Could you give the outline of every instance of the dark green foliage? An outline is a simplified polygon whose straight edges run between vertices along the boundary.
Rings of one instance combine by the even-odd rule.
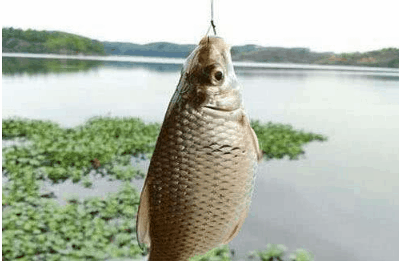
[[[328,139],[326,137],[318,134],[308,133],[301,131],[294,130],[291,125],[277,124],[271,123],[263,124],[258,121],[253,121],[250,123],[258,137],[260,148],[264,151],[266,159],[271,159],[275,158],[279,159],[287,156],[291,159],[298,159],[299,155],[304,154],[304,149],[303,151],[302,145],[315,140],[320,141],[325,141]]]
[[[393,59],[387,62],[387,67],[394,68],[399,68],[399,57],[394,59]]]
[[[39,184],[37,180],[37,177],[32,167],[23,167],[19,168],[10,168],[8,180],[9,179],[3,187],[3,195],[2,197],[3,201],[3,205],[7,205],[12,204],[15,202],[20,202],[34,199],[40,197],[39,188]],[[4,221],[4,215],[3,218]]]
[[[113,257],[133,257],[139,255],[141,251],[137,243],[135,235],[135,216],[138,207],[139,195],[131,185],[125,184],[121,191],[104,199],[92,198],[80,202],[72,199],[66,206],[60,206],[51,199],[31,197],[22,201],[18,200],[9,195],[3,198],[3,229],[2,248],[3,260],[61,260],[102,260]]]
[[[15,146],[3,149],[3,156],[6,160],[3,164],[3,169],[7,175],[12,175],[16,169],[28,167],[32,168],[36,178],[45,179],[47,178],[55,182],[62,181],[71,177],[74,182],[78,182],[92,170],[96,169],[102,175],[104,169],[110,177],[123,180],[129,180],[142,173],[131,165],[131,156],[149,155],[152,153],[159,130],[159,124],[145,124],[140,119],[132,118],[127,119],[119,118],[93,118],[84,125],[71,129],[64,129],[53,123],[37,120],[11,119],[3,120],[3,139],[15,137],[24,137],[30,140],[33,144],[25,147]],[[98,162],[99,166],[95,166],[94,161]]]
[[[67,33],[54,31],[53,32],[47,31],[38,31],[29,29],[25,31],[20,29],[16,29],[12,28],[2,28],[2,52],[17,52],[40,53],[50,53],[73,54],[89,54],[104,55],[105,53],[103,44],[101,42],[77,35]]]
[[[76,53],[95,54],[105,54],[104,47],[102,43],[94,40],[76,35],[66,33],[62,32],[53,32],[48,35],[45,44],[49,51],[58,52],[61,50],[66,50],[67,53],[72,52],[72,54]]]
[[[2,28],[2,36],[3,44],[9,39],[13,38],[18,39],[20,39],[32,42],[44,43],[45,42],[47,38],[48,32],[44,31],[38,31],[29,29],[25,31],[21,29],[15,29],[11,27],[9,28]]]
[[[276,245],[272,244],[268,244],[266,250],[259,252],[258,253],[259,258],[260,257],[262,261],[282,261],[283,256],[284,256],[287,249],[285,246],[280,244]]]
[[[48,135],[46,134],[54,135],[54,133],[59,134],[62,130],[59,125],[50,121],[36,120],[32,120],[17,118],[11,119],[4,119],[2,122],[2,139],[10,139],[18,137],[22,137],[31,138],[36,135],[43,134]]]
[[[257,254],[260,257],[261,261],[278,261],[287,260],[287,259],[282,258],[286,255],[287,248],[286,246],[279,244],[268,244],[265,250],[263,251],[258,251]],[[313,261],[313,254],[304,249],[297,249],[294,253],[290,255],[288,260],[295,261]]]

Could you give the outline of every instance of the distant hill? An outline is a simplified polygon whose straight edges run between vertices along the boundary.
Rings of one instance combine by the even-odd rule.
[[[334,54],[316,61],[315,63],[319,64],[328,65],[348,65],[365,66],[382,67],[395,68],[399,68],[399,48],[384,48],[384,49],[372,51],[361,53],[360,52],[350,53]]]
[[[312,52],[307,48],[293,48],[271,47],[263,47],[259,46],[255,47],[251,46],[241,46],[237,47],[232,47],[232,56],[233,60],[242,61],[268,62],[275,63],[279,63],[283,62],[288,63],[302,63],[307,64],[314,63],[319,60],[323,58],[328,57],[335,53],[322,53]]]
[[[232,47],[232,56],[233,60],[242,61],[268,62],[275,63],[296,63],[309,64],[332,65],[370,66],[377,67],[399,68],[399,48],[386,48],[379,50],[366,52],[362,53],[358,52],[354,53],[346,53],[336,54],[332,52],[327,52],[319,53],[310,51],[308,48],[292,48],[270,47],[265,47],[249,45],[247,46]]]
[[[172,43],[164,42],[159,42],[141,45],[132,43],[110,42],[103,42],[106,54],[113,55],[119,55],[142,56],[147,56],[179,58],[185,58],[195,49],[196,45],[181,45]]]
[[[197,45],[183,45],[165,42],[160,42],[145,44],[139,44],[119,42],[101,42],[77,35],[61,32],[37,31],[29,29],[25,31],[19,29],[7,28],[3,28],[2,33],[3,52],[53,53],[68,54],[103,55],[118,55],[141,56],[184,58],[188,56],[194,49]],[[362,53],[348,53],[336,54],[332,52],[322,52],[324,53],[313,52],[307,48],[264,47],[256,45],[244,45],[242,46],[232,46],[231,51],[232,57],[234,61],[250,61],[259,62],[282,63],[318,64],[339,65],[345,65],[366,66],[399,68],[399,48],[386,48],[379,50]]]
[[[10,52],[43,53],[66,54],[75,54],[98,55],[105,55],[104,47],[101,42],[85,37],[63,32],[53,31],[38,31],[29,29],[25,31],[20,29],[16,29],[12,28],[2,28],[2,52]]]

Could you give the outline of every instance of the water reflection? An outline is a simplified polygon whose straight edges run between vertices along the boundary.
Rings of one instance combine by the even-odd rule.
[[[124,68],[129,69],[138,69],[138,68],[161,73],[164,72],[177,72],[181,70],[182,65],[178,64],[147,63],[126,62],[106,61],[83,60],[65,59],[31,58],[9,57],[2,57],[2,74],[8,76],[21,75],[26,74],[31,75],[40,74],[59,73],[82,72],[87,72],[100,67],[112,67],[118,69]]]
[[[182,66],[183,65],[177,64],[172,64],[152,63],[144,63],[126,62],[106,61],[102,63],[104,64],[103,65],[107,67],[113,67],[117,69],[125,68],[130,69],[144,68],[150,71],[158,72],[162,73],[163,72],[177,72],[181,70]]]
[[[384,81],[393,81],[397,82],[399,78],[399,74],[392,72],[381,72],[359,71],[346,71],[320,70],[316,70],[280,68],[257,68],[235,67],[235,69],[237,76],[243,76],[247,78],[257,78],[261,77],[276,78],[276,79],[289,77],[290,79],[293,78],[296,80],[304,79],[310,77],[314,78],[315,77],[319,78],[332,77],[337,77],[350,79],[371,80],[376,79]]]
[[[81,60],[59,59],[46,59],[30,58],[8,57],[2,57],[2,74],[11,76],[18,75],[28,74],[29,75],[41,74],[58,73],[63,73],[83,71],[88,71],[97,68],[102,65],[102,61]]]
[[[252,78],[267,77],[273,79],[271,78],[281,79],[289,77],[289,78],[293,78],[296,80],[303,80],[309,76],[312,72],[302,70],[298,70],[278,69],[266,69],[262,68],[258,69],[239,67],[235,67],[235,71],[238,77],[242,76],[246,78]]]

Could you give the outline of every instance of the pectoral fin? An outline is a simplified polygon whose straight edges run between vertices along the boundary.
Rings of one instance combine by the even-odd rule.
[[[150,227],[149,212],[149,190],[147,185],[147,181],[146,181],[143,188],[140,199],[140,203],[137,215],[136,228],[137,234],[137,238],[139,245],[145,244],[150,245],[150,238],[149,231]]]
[[[245,114],[244,117],[244,128],[248,129],[247,130],[247,132],[250,137],[251,143],[255,152],[256,153],[258,162],[262,160],[263,158],[264,152],[260,149],[258,139],[256,135],[250,124],[250,122],[247,116]]]
[[[254,131],[250,125],[249,125],[251,136],[252,141],[254,146],[257,157],[258,162],[262,160],[263,158],[264,152],[261,150],[260,149],[258,140],[256,135]]]

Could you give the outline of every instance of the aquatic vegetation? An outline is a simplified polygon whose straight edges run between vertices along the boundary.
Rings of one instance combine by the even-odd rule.
[[[3,185],[2,197],[3,219],[3,260],[102,260],[118,257],[134,258],[143,253],[136,242],[135,221],[139,199],[139,192],[127,182],[136,177],[144,177],[144,172],[132,165],[132,158],[137,157],[150,158],[160,129],[160,124],[154,123],[147,124],[136,118],[121,118],[99,117],[91,119],[83,125],[72,128],[62,128],[57,124],[49,121],[33,120],[17,118],[3,120],[2,133],[4,140],[22,139],[29,141],[22,146],[17,144],[3,147],[3,177],[6,181]],[[295,131],[291,126],[271,123],[263,124],[255,120],[252,124],[258,136],[260,145],[265,152],[267,158],[280,158],[286,155],[294,159],[303,153],[302,145],[313,140],[327,140],[322,135]],[[66,206],[59,205],[50,193],[42,193],[40,189],[44,180],[50,180],[56,183],[69,179],[86,187],[91,187],[92,181],[87,174],[95,172],[108,178],[125,181],[124,186],[116,193],[105,198],[95,197],[82,200],[70,199]],[[194,261],[216,260],[231,260],[230,249],[226,246],[214,249],[203,256],[190,259]],[[291,257],[296,261],[312,261],[313,256],[305,251],[297,250]],[[267,249],[269,255],[274,251]]]
[[[53,135],[56,133],[60,134],[62,132],[62,128],[57,124],[53,122],[49,121],[37,120],[32,120],[20,118],[12,118],[8,119],[2,119],[2,139],[11,139],[17,137],[22,137],[33,138],[36,134],[49,135],[47,134]]]
[[[60,206],[52,199],[36,197],[28,197],[21,201],[15,199],[10,195],[3,197],[3,233],[2,248],[3,260],[60,260],[102,260],[112,257],[132,257],[140,254],[141,250],[138,246],[135,236],[135,216],[138,206],[139,194],[130,184],[126,183],[119,192],[104,199],[98,198],[90,198],[83,201],[71,200],[64,206]]]
[[[291,261],[313,261],[314,259],[314,255],[306,250],[304,249],[298,249],[294,252],[296,253],[291,254],[289,258],[290,258]]]
[[[275,158],[280,159],[287,155],[291,159],[298,159],[300,155],[304,154],[303,145],[312,141],[326,141],[327,137],[319,134],[309,133],[302,131],[298,131],[294,129],[291,125],[281,124],[277,124],[269,122],[265,124],[263,124],[258,121],[252,121],[251,125],[257,135],[259,142],[260,148],[264,151],[264,155],[267,159],[271,159]]]
[[[262,261],[266,261],[281,260],[287,250],[287,247],[283,245],[279,244],[267,244],[266,250],[259,252],[258,253],[259,258],[260,257]]]
[[[40,184],[35,175],[33,168],[29,167],[18,168],[12,169],[12,175],[9,175],[9,179],[3,186],[3,198],[2,196],[3,202],[3,206],[5,201],[8,206],[9,205],[15,202],[20,202],[28,200],[32,198],[36,198],[40,196],[39,191]]]
[[[313,261],[313,254],[304,249],[297,249],[294,253],[290,254],[288,259],[283,258],[287,253],[288,248],[281,244],[267,244],[266,249],[262,251],[253,252],[252,254],[248,255],[248,260],[252,260],[271,261],[280,261],[284,260],[297,261]],[[191,258],[190,261],[229,261],[233,260],[233,256],[234,254],[226,244],[217,248],[213,249],[204,255]]]
[[[105,171],[108,176],[123,180],[130,180],[138,175],[143,175],[143,173],[131,165],[131,156],[151,156],[159,130],[159,124],[146,124],[138,118],[92,118],[85,125],[70,129],[61,128],[56,124],[47,121],[18,119],[11,119],[3,120],[3,140],[15,137],[24,137],[33,142],[28,146],[15,146],[4,148],[3,153],[4,158],[3,169],[7,175],[13,175],[15,169],[23,167],[30,167],[34,169],[34,174],[40,179],[49,179],[55,182],[62,181],[71,177],[74,182],[78,182],[92,170],[104,175]]]

